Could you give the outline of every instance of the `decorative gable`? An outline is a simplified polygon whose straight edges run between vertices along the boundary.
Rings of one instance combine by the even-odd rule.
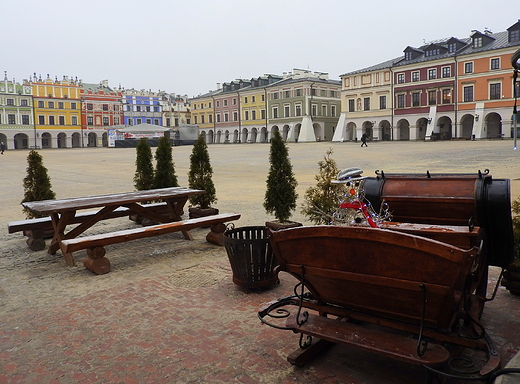
[[[419,57],[423,54],[423,51],[420,50],[409,46],[403,51],[405,55],[405,60],[408,61],[413,60]]]
[[[492,33],[488,31],[485,32],[487,33],[482,33],[479,31],[474,31],[472,35],[471,34],[472,43],[472,47],[477,49],[483,47],[492,42],[496,39],[489,35]]]

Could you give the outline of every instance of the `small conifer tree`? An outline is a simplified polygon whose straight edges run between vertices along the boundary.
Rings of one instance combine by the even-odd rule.
[[[210,159],[207,145],[203,136],[199,135],[198,139],[194,145],[190,158],[190,168],[188,178],[189,187],[193,189],[206,190],[205,194],[190,196],[190,203],[203,209],[210,208],[211,204],[217,201],[215,187],[212,178],[213,171],[210,163]]]
[[[136,147],[136,171],[134,177],[134,185],[137,190],[147,190],[152,189],[154,180],[154,172],[152,160],[152,152],[149,144],[147,138],[141,138]]]
[[[333,184],[332,181],[337,178],[338,170],[335,160],[331,158],[333,151],[330,147],[326,153],[323,160],[318,162],[319,172],[314,178],[317,182],[316,186],[308,188],[304,196],[304,200],[302,214],[308,217],[311,222],[317,225],[322,224],[329,224],[331,216],[338,208],[340,204],[340,199],[344,192],[344,184]]]
[[[278,221],[282,223],[288,221],[296,207],[296,202],[298,195],[296,192],[297,182],[294,176],[291,162],[288,153],[288,147],[280,135],[279,131],[275,131],[270,146],[270,154],[269,156],[270,168],[266,182],[267,186],[263,205],[267,213],[273,214]]]
[[[36,150],[31,150],[27,158],[28,163],[26,176],[23,180],[24,192],[24,197],[22,202],[49,200],[55,199],[55,194],[52,190],[51,182],[47,173],[47,169],[43,164],[42,156]],[[23,211],[28,219],[42,216],[35,213],[25,208],[24,207]]]
[[[158,146],[155,153],[156,165],[153,184],[154,189],[160,188],[177,187],[178,185],[177,177],[175,171],[172,155],[172,148],[168,137],[164,136],[160,138]]]

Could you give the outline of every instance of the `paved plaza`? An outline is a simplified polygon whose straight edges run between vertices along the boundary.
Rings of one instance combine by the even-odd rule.
[[[282,273],[280,285],[263,292],[245,293],[234,285],[225,249],[205,241],[206,229],[195,229],[193,241],[185,240],[179,233],[108,246],[107,255],[113,265],[110,273],[98,276],[82,267],[84,252],[74,253],[77,267],[67,267],[59,251],[55,256],[29,250],[22,234],[7,234],[7,222],[24,219],[20,205],[27,162],[27,151],[6,151],[0,158],[1,182],[0,238],[2,243],[0,262],[0,383],[333,383],[408,384],[424,382],[425,371],[338,344],[304,367],[292,367],[285,358],[298,347],[298,335],[261,325],[256,314],[262,304],[293,293],[294,279]],[[370,177],[375,171],[417,173],[474,173],[488,169],[494,178],[510,178],[513,199],[520,195],[520,150],[513,150],[513,140],[489,141],[409,142],[369,142],[367,148],[361,148],[359,143],[334,143],[326,142],[289,144],[289,152],[298,183],[299,206],[306,188],[314,185],[319,162],[330,147],[339,168],[360,167]],[[40,150],[57,198],[132,191],[136,149],[86,148]],[[218,200],[216,207],[223,212],[236,212],[242,215],[236,226],[261,225],[269,218],[262,206],[268,169],[269,144],[230,144],[209,146]],[[505,365],[520,349],[520,298],[499,287],[495,301],[487,302],[481,322],[499,348]],[[186,186],[191,146],[173,148],[176,172],[181,186]],[[135,227],[130,220],[122,218],[102,222],[88,233]],[[493,267],[490,274],[489,297],[500,271]],[[298,208],[292,219],[309,224]]]

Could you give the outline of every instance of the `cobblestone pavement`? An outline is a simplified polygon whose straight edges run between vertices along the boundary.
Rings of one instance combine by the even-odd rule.
[[[245,293],[233,284],[231,270],[224,248],[205,242],[206,229],[193,230],[195,241],[185,241],[179,233],[106,247],[113,271],[98,277],[82,267],[83,252],[75,253],[76,267],[67,267],[60,254],[49,255],[44,251],[30,252],[21,234],[7,234],[6,222],[23,218],[19,204],[23,194],[21,183],[25,172],[27,151],[7,151],[0,160],[3,172],[1,224],[0,293],[0,383],[368,383],[424,383],[425,371],[338,344],[304,367],[292,367],[285,358],[298,347],[298,335],[261,325],[255,313],[263,303],[292,293],[294,279],[282,273],[280,285],[263,292]],[[520,194],[520,154],[512,149],[512,141],[484,142],[408,143],[370,143],[367,149],[353,143],[321,143],[290,145],[290,152],[299,185],[300,197],[313,182],[318,163],[330,146],[339,167],[360,166],[368,174],[377,169],[399,172],[468,172],[488,168],[495,177],[512,179],[512,196]],[[90,149],[41,150],[58,198],[132,190],[135,153],[132,149]],[[267,171],[268,145],[210,145],[210,150],[219,200],[217,206],[223,212],[236,211],[243,215],[237,225],[260,225],[268,218],[261,207]],[[499,349],[505,364],[520,349],[520,299],[499,286],[496,299],[487,304],[481,321]],[[180,184],[186,184],[190,147],[174,147],[174,159]],[[135,224],[126,219],[114,219],[92,229],[97,232],[131,227]],[[499,274],[498,268],[491,268],[489,295]],[[298,211],[293,218],[304,221]]]

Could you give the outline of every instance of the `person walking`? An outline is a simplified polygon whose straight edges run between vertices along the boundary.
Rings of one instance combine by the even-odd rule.
[[[369,146],[367,144],[368,135],[365,133],[364,132],[361,138],[361,142],[362,141],[361,147],[365,146],[365,147]]]
[[[0,152],[3,156],[5,150],[5,146],[4,142],[0,142]]]

